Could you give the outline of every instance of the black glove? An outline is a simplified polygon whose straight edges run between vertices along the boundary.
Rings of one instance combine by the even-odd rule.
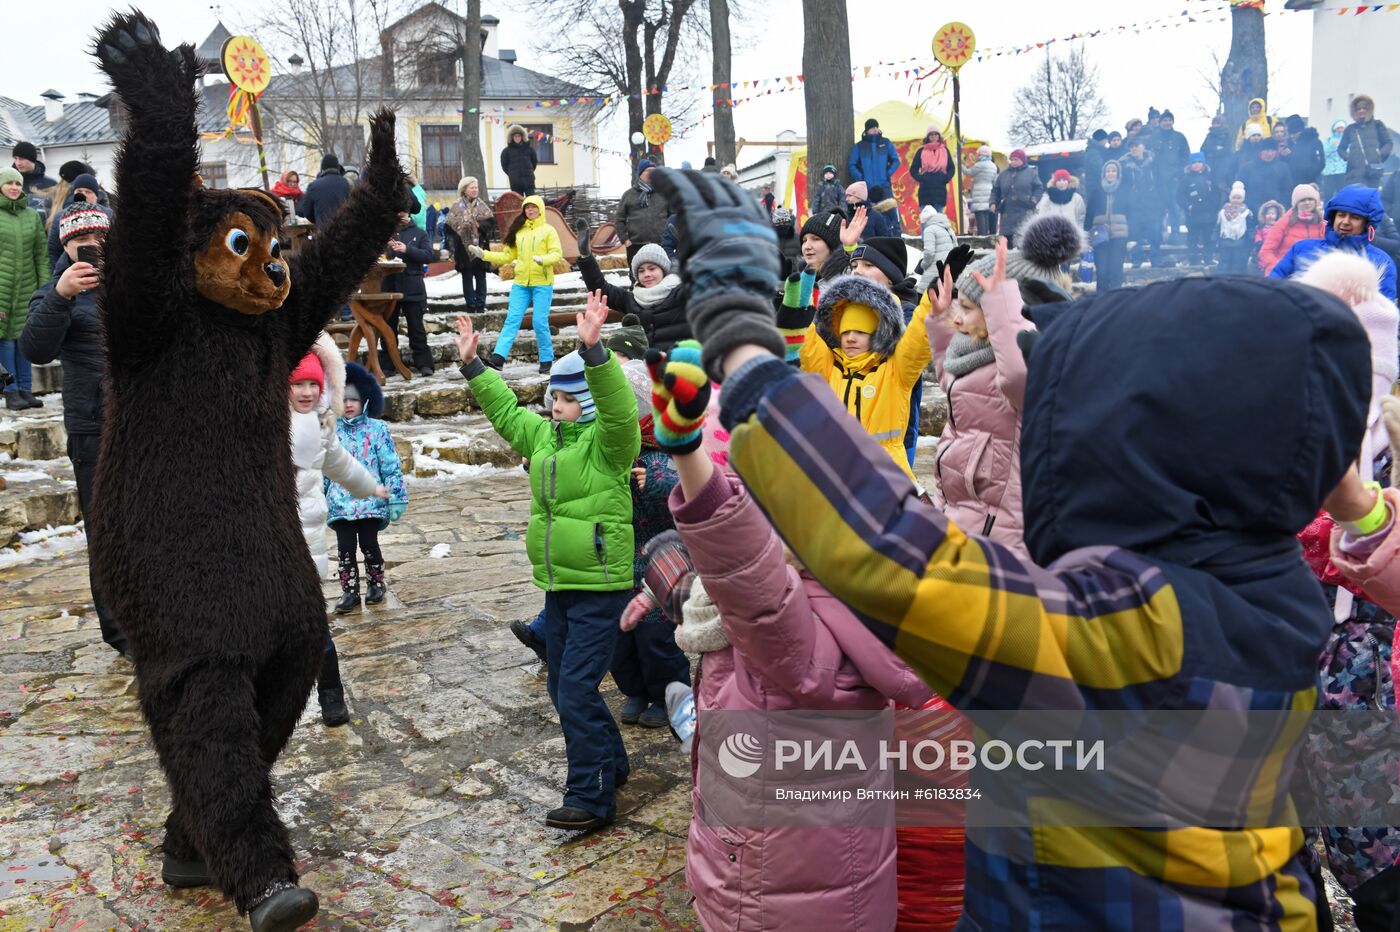
[[[731,349],[745,343],[759,344],[782,360],[786,343],[775,327],[772,295],[780,286],[781,257],[769,213],[757,199],[723,176],[662,168],[653,172],[653,186],[676,212],[677,254],[689,292],[687,316],[694,335],[704,345],[704,365],[714,380],[720,379],[719,363]]]
[[[951,279],[955,284],[968,264],[975,256],[974,250],[966,245],[959,245],[950,251],[945,258],[936,263],[936,272],[930,290],[936,297],[945,269],[951,270]],[[956,286],[953,294],[956,296]]]
[[[580,258],[592,256],[589,238],[590,229],[586,219],[580,219],[575,222],[573,227],[577,241],[578,254]]]

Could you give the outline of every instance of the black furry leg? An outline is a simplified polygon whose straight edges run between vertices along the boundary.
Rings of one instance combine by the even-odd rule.
[[[261,671],[257,681],[257,707],[261,724],[260,746],[269,768],[283,750],[304,710],[312,688],[318,677],[324,649],[328,636],[323,622],[318,631],[309,633],[302,643],[271,658]]]
[[[210,663],[186,669],[180,678],[142,696],[142,704],[150,726],[152,738],[170,787],[177,826],[177,842],[190,841],[203,857],[212,881],[245,913],[250,902],[273,882],[296,880],[288,834],[274,808],[269,777],[270,762],[261,748],[261,727],[252,677],[247,667]],[[189,839],[179,838],[180,831],[188,831]]]

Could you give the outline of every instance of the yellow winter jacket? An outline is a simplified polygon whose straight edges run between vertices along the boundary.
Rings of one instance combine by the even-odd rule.
[[[883,305],[860,301],[878,311],[882,326],[872,337],[872,350],[852,360],[839,348],[840,318],[843,303],[833,285],[849,279],[843,277],[828,285],[822,292],[821,306],[807,333],[800,352],[800,368],[823,376],[848,410],[911,478],[914,478],[903,443],[909,419],[912,389],[931,359],[931,350],[923,322],[932,308],[926,296],[918,305],[908,326],[903,325],[903,312],[894,296],[884,289],[888,299]],[[829,334],[838,342],[833,349],[823,336]]]
[[[506,245],[501,252],[487,251],[482,254],[484,260],[498,266],[510,262],[514,262],[514,283],[523,286],[554,285],[554,266],[564,255],[558,234],[545,218],[545,206],[542,198],[533,195],[524,199],[522,207],[533,204],[541,211],[536,219],[526,221],[516,235],[514,247]]]

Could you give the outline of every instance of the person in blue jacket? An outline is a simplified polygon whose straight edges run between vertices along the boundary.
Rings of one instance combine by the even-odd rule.
[[[901,164],[895,145],[883,136],[877,120],[871,118],[866,120],[864,135],[852,148],[848,161],[848,173],[854,181],[864,181],[869,191],[877,187],[882,187],[888,191],[893,191],[892,179]]]
[[[1272,278],[1287,279],[1311,265],[1322,253],[1335,250],[1347,250],[1361,254],[1382,270],[1380,291],[1393,302],[1397,296],[1397,270],[1395,262],[1387,253],[1372,243],[1375,233],[1387,217],[1378,190],[1364,185],[1352,184],[1344,187],[1327,202],[1324,215],[1327,226],[1323,239],[1303,240],[1295,243],[1270,272]]]

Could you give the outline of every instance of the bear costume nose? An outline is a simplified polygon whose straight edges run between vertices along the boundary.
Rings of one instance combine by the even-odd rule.
[[[273,262],[264,266],[264,270],[275,286],[280,287],[286,279],[286,270],[282,264]]]

